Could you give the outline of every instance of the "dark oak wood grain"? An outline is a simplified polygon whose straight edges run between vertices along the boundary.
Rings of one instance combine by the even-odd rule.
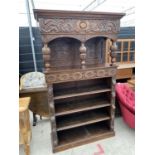
[[[90,124],[91,124],[102,121],[107,120],[111,119],[109,118],[111,117],[105,114],[100,112],[101,113],[97,112],[91,111],[88,113],[88,112],[83,114],[79,113],[81,114],[76,114],[72,116],[67,116],[65,119],[64,117],[59,119],[61,120],[57,122],[57,131],[67,130],[68,129],[75,128],[80,126],[84,126]]]
[[[93,125],[78,127],[80,128],[76,128],[69,130],[58,132],[59,141],[59,145],[58,146],[54,148],[54,152],[62,151],[63,150],[67,150],[65,149],[70,148],[84,144],[85,144],[98,140],[113,136],[115,135],[115,132],[110,130],[109,129],[102,121],[101,123]],[[71,138],[68,138],[68,134],[69,136]]]
[[[105,80],[101,79],[95,80],[90,80],[78,81],[62,83],[58,84],[54,84],[54,100],[59,99],[71,97],[78,96],[82,96],[94,94],[105,92],[111,91],[110,80],[112,79],[108,78],[103,79]]]
[[[58,94],[57,92],[54,98],[54,100],[59,99],[67,98],[69,97],[82,96],[95,94],[104,92],[108,92],[112,90],[108,88],[98,87],[92,87],[90,88],[83,88],[82,90],[82,87],[79,91],[78,89],[76,90],[72,90],[66,91],[64,90],[60,92],[60,89]],[[80,91],[81,89],[81,93]],[[65,94],[66,93],[68,94]]]
[[[70,114],[79,112],[91,110],[105,107],[112,105],[109,103],[111,102],[102,98],[96,98],[94,99],[83,100],[77,101],[72,101],[68,102],[66,101],[67,103],[64,102],[55,104],[56,116],[61,116]]]
[[[20,90],[19,95],[21,97],[31,97],[31,101],[29,107],[30,110],[35,114],[37,114],[44,117],[49,117],[48,99],[47,94],[47,89],[48,91],[47,87],[43,87],[41,88],[36,88],[30,89]]]
[[[114,136],[114,128],[115,96],[114,86],[115,84],[115,78],[117,66],[115,64],[116,39],[120,26],[120,19],[125,15],[121,13],[86,12],[68,11],[34,10],[35,17],[39,24],[40,32],[42,37],[43,45],[42,49],[45,69],[44,71],[48,88],[48,95],[49,109],[51,114],[52,134],[51,132],[52,138],[53,152],[61,151],[69,148],[87,143],[104,138]],[[105,63],[105,54],[106,50],[110,52],[111,59],[110,65]],[[111,43],[107,47],[107,42]]]

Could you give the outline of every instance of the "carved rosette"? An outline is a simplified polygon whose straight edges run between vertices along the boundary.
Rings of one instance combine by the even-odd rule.
[[[56,123],[55,114],[55,110],[53,98],[53,89],[52,85],[49,85],[48,88],[48,100],[50,115],[51,123],[52,133],[53,145],[56,146],[58,145],[58,139],[56,129]]]
[[[60,73],[59,78],[60,81],[65,80],[65,81],[69,79],[69,75],[64,73],[65,74],[61,74]]]
[[[111,66],[114,65],[114,64],[116,60],[116,55],[115,51],[117,50],[116,39],[112,39],[112,44],[110,48],[111,64]]]
[[[80,53],[81,67],[84,68],[85,68],[86,60],[86,48],[83,42],[82,41],[79,51],[80,49]]]
[[[77,72],[73,73],[71,77],[75,80],[79,80],[83,78],[83,74],[80,72]]]
[[[45,43],[42,49],[43,56],[44,62],[45,70],[47,73],[50,69],[51,65],[51,58],[50,53],[51,55],[50,49],[46,43]]]
[[[95,77],[96,77],[96,72],[94,71],[87,71],[85,74],[85,78],[87,79],[91,79]]]

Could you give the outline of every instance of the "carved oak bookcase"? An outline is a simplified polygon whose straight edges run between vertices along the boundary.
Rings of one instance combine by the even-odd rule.
[[[65,11],[38,10],[34,10],[35,17],[38,22],[43,42],[43,46],[42,50],[44,62],[46,80],[48,88],[48,99],[52,132],[51,132],[53,152],[59,151],[105,138],[110,137],[115,135],[114,128],[115,94],[114,88],[115,82],[115,78],[117,66],[114,64],[115,60],[116,40],[120,25],[120,18],[125,15],[122,13],[113,13],[91,12]],[[105,52],[108,47],[111,58],[111,64],[105,64]]]

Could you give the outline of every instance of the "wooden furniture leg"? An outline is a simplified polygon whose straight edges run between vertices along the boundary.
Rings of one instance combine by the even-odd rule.
[[[30,148],[29,144],[25,144],[24,146],[24,150],[26,155],[30,155]]]
[[[36,113],[33,113],[33,126],[36,126],[37,122],[37,120]]]
[[[40,114],[40,120],[42,120],[42,116]]]
[[[26,155],[30,155],[30,146],[31,134],[31,130],[29,116],[29,112],[28,107],[30,102],[30,98],[28,97],[24,97],[26,98],[20,98],[19,103],[19,122],[20,132],[21,140],[22,138],[21,144],[24,144],[24,150]]]
[[[29,134],[26,129],[26,124],[24,124],[24,121],[20,119],[20,124],[19,122],[20,126],[20,131],[22,135],[23,139],[24,149],[26,155],[30,155],[30,149],[29,140],[30,142]],[[24,117],[22,116],[20,115],[20,117]]]

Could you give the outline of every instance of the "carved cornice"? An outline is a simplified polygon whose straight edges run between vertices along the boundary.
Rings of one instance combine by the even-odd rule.
[[[52,17],[57,18],[65,19],[66,18],[83,19],[81,18],[90,19],[120,19],[126,14],[124,13],[105,12],[101,12],[79,11],[72,11],[56,10],[48,10],[38,9],[34,9],[34,15],[36,20],[38,20],[40,18],[45,18],[47,19]]]

